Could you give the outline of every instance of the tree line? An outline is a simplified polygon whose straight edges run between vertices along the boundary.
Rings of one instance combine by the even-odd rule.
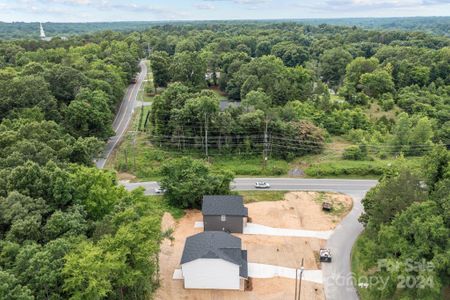
[[[111,128],[114,113],[131,78],[135,76],[143,52],[139,34],[100,34],[41,44],[24,40],[0,43],[0,165],[0,298],[8,300],[55,299],[143,299],[158,287],[158,263],[159,243],[162,238],[160,224],[163,208],[160,204],[148,201],[141,191],[129,193],[119,186],[114,173],[93,168],[93,160],[99,155],[105,141],[113,132]]]
[[[271,153],[285,158],[321,150],[320,140],[328,136],[342,136],[350,140],[373,156],[382,158],[402,153],[413,156],[426,154],[433,144],[441,141],[446,145],[450,144],[449,127],[450,96],[449,83],[450,40],[446,37],[394,31],[386,32],[328,26],[314,27],[288,23],[261,26],[253,25],[242,27],[231,25],[166,26],[153,28],[143,33],[153,51],[149,57],[154,77],[153,93],[168,88],[153,101],[151,133],[157,143],[180,148],[192,145],[206,147],[205,125],[209,126],[209,139],[212,147],[224,150],[223,144],[230,149],[237,148],[240,153],[246,146],[248,151],[263,147],[265,133],[274,139],[269,144],[279,148]],[[296,139],[295,126],[301,131],[303,126],[322,136],[301,142]],[[245,98],[256,93],[265,105],[249,105]],[[212,93],[200,92],[208,87],[220,90],[219,98]],[[194,109],[194,105],[209,102],[211,111],[205,113],[206,107]],[[216,104],[225,97],[241,105]],[[354,156],[347,157],[369,158],[365,155]],[[223,139],[231,135],[230,143]],[[233,141],[239,147],[230,147]],[[188,90],[193,96],[185,96]],[[315,149],[306,145],[318,145]],[[198,101],[187,101],[195,97]],[[186,91],[179,95],[171,94]],[[369,115],[372,110],[376,116]]]
[[[364,235],[357,241],[358,255],[361,266],[366,270],[373,270],[367,276],[381,278],[387,283],[384,287],[379,283],[370,285],[364,292],[368,299],[444,299],[446,291],[442,290],[448,287],[449,269],[450,264],[449,260],[450,210],[450,169],[449,165],[450,157],[448,150],[443,145],[438,145],[426,156],[421,173],[404,167],[401,160],[384,174],[378,185],[369,191],[363,201],[365,212],[360,219],[366,229]]]

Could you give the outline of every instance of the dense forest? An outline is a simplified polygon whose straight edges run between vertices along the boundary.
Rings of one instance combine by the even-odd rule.
[[[426,292],[430,299],[438,299],[449,278],[448,212],[450,200],[448,191],[450,130],[450,37],[420,32],[367,30],[355,27],[268,22],[246,23],[207,22],[203,23],[156,25],[139,32],[121,33],[110,31],[73,36],[65,40],[57,38],[48,42],[32,39],[0,40],[0,235],[0,299],[142,299],[158,287],[158,245],[163,236],[160,231],[161,205],[144,197],[142,191],[130,193],[119,187],[114,173],[93,168],[93,161],[112,132],[113,116],[128,84],[137,73],[139,59],[148,58],[153,74],[153,85],[147,85],[146,92],[155,96],[146,119],[145,132],[148,143],[176,151],[191,149],[201,153],[244,154],[289,160],[308,154],[320,154],[332,138],[339,137],[353,143],[342,153],[347,160],[369,160],[398,157],[423,157],[428,171],[422,173],[396,166],[386,171],[379,186],[370,192],[364,202],[366,213],[362,219],[367,228],[367,242],[362,243],[363,253],[371,253],[373,260],[364,261],[364,267],[371,268],[377,259],[425,259],[439,266],[432,275],[438,284]],[[163,166],[161,172],[171,206],[197,208],[204,193],[227,193],[233,174],[226,171],[213,174],[205,162],[183,157]],[[395,285],[380,295],[378,290],[368,291],[373,299],[390,299],[398,292]],[[415,290],[403,295],[408,300],[422,296]],[[186,197],[193,190],[196,197]]]
[[[96,32],[109,30],[129,32],[139,30],[143,30],[154,24],[157,24],[161,22],[107,22],[75,23],[52,23],[48,22],[43,24],[46,35],[50,37],[62,37],[73,36],[83,34],[88,34]],[[10,23],[0,22],[0,39],[22,39],[27,38],[34,39],[38,39],[40,35],[40,26],[38,22],[27,23],[25,22],[16,22]]]
[[[364,159],[369,156],[378,157],[396,156],[402,153],[409,156],[423,155],[436,143],[450,144],[449,62],[450,56],[450,38],[403,32],[382,32],[327,26],[314,27],[291,24],[277,24],[262,28],[258,26],[228,26],[212,27],[207,30],[181,26],[155,28],[146,33],[152,47],[150,58],[156,88],[169,86],[154,99],[150,117],[152,138],[155,143],[181,149],[188,147],[217,148],[222,152],[257,153],[264,151],[266,156],[290,158],[307,153],[321,152],[327,136],[344,136],[358,145],[348,149],[346,154],[349,159]],[[204,88],[215,87],[232,101],[225,109],[220,103],[220,95]],[[379,118],[369,118],[367,111],[373,109],[379,112]]]
[[[443,35],[448,35],[450,31],[450,17],[412,17],[408,18],[352,18],[330,19],[302,19],[280,20],[229,21],[178,21],[177,23],[181,25],[188,25],[197,26],[202,24],[206,25],[211,24],[220,24],[224,25],[229,24],[239,25],[250,24],[259,24],[264,25],[270,23],[277,23],[286,22],[317,26],[323,24],[342,26],[356,26],[369,29],[401,30],[412,31],[418,31]],[[143,21],[139,22],[102,22],[80,23],[43,23],[47,35],[51,37],[85,34],[108,30],[129,32],[134,31],[144,30],[152,26],[158,26],[171,24],[174,22],[164,21]],[[0,22],[0,39],[19,39],[28,38],[39,39],[39,23],[34,23],[16,22],[10,23]]]
[[[69,41],[63,46],[25,41],[10,43],[0,42],[1,61],[0,78],[0,179],[0,299],[15,299],[141,299],[156,288],[157,280],[157,260],[160,236],[160,208],[146,199],[141,192],[127,193],[116,181],[115,174],[94,168],[92,162],[98,155],[103,143],[112,133],[111,124],[116,107],[123,96],[125,87],[136,72],[139,58],[143,56],[139,33],[129,36],[107,33]]]

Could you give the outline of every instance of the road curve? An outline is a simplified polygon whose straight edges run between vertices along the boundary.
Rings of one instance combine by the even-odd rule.
[[[268,182],[271,186],[270,190],[278,190],[287,191],[302,190],[335,192],[344,193],[350,195],[353,199],[353,207],[350,212],[336,228],[330,237],[327,241],[327,247],[332,251],[333,259],[333,263],[326,263],[322,264],[324,286],[326,299],[331,300],[349,300],[358,299],[357,293],[352,281],[351,264],[351,253],[352,247],[356,239],[363,229],[362,225],[358,222],[358,218],[362,212],[362,208],[361,200],[369,189],[377,184],[377,180],[358,180],[336,179],[306,179],[284,178],[236,178],[231,184],[231,190],[255,190],[254,185],[256,181],[263,181]],[[157,182],[142,182],[138,183],[122,183],[128,191],[140,187],[144,187],[146,195],[153,195],[155,190],[159,186]]]
[[[106,144],[102,156],[95,161],[97,168],[103,169],[109,157],[126,132],[134,112],[134,108],[136,104],[136,99],[143,82],[147,75],[147,67],[145,61],[142,60],[139,64],[141,70],[137,77],[137,81],[135,84],[131,84],[128,88],[116,115],[112,126],[114,131],[115,131],[116,135],[110,138]]]

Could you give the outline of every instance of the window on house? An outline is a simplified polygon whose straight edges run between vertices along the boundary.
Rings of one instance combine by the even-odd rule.
[[[221,215],[221,221],[224,222],[226,221],[226,215]]]

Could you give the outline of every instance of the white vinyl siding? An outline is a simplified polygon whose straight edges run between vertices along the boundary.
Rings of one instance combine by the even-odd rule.
[[[239,290],[240,288],[239,266],[237,265],[221,259],[199,259],[186,263],[181,266],[184,279],[184,287],[187,289],[226,289]]]

